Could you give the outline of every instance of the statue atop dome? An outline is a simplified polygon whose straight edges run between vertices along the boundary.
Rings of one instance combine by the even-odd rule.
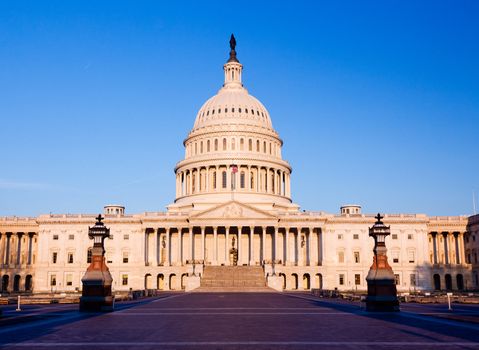
[[[230,56],[227,62],[239,62],[236,56],[236,52],[235,50],[236,44],[236,40],[233,33],[232,35],[231,33],[230,42],[229,40],[230,48]]]

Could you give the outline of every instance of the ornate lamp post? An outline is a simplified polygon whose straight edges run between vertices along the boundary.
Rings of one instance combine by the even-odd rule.
[[[111,289],[112,281],[112,277],[105,261],[105,257],[104,240],[110,235],[110,230],[104,226],[103,219],[100,213],[94,226],[89,228],[88,236],[93,239],[94,243],[92,251],[92,258],[91,263],[82,279],[83,288],[80,300],[80,311],[113,311],[113,299]]]
[[[366,311],[399,311],[399,304],[393,271],[387,260],[387,249],[385,245],[385,240],[386,236],[390,235],[390,226],[386,226],[381,220],[383,217],[378,213],[375,224],[369,230],[369,236],[374,237],[374,254],[373,263],[366,278],[368,287],[368,294],[366,300]]]

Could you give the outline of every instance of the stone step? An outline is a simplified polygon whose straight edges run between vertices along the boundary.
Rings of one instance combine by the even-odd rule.
[[[200,288],[196,291],[203,292],[228,291],[228,292],[251,291],[271,291],[271,289],[267,288],[263,270],[260,266],[206,266],[204,269],[200,284]]]

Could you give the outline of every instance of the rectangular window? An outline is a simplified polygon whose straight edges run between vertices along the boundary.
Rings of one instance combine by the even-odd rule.
[[[355,263],[360,263],[360,253],[358,252],[354,252],[354,259]]]
[[[55,264],[57,263],[58,254],[57,252],[53,252],[52,255],[52,263]]]
[[[69,240],[74,240],[74,235],[72,234],[69,235]]]
[[[337,236],[338,240],[342,240],[343,239],[343,235],[342,234],[338,234]]]
[[[72,274],[67,274],[66,277],[66,285],[68,286],[72,286]]]
[[[128,252],[123,252],[123,263],[128,263],[129,259],[128,254]]]
[[[408,240],[412,240],[413,238],[413,234],[408,234]]]
[[[416,286],[416,275],[414,274],[410,274],[410,285],[412,286]]]
[[[114,238],[113,234],[111,234],[107,237],[112,240],[113,240],[113,236]]]
[[[129,240],[129,234],[124,234],[123,239],[125,240]]]
[[[393,263],[399,263],[399,252],[397,251],[393,251],[392,253],[392,257]]]
[[[338,252],[338,262],[340,263],[344,263],[344,252]]]
[[[340,274],[339,277],[339,285],[344,285],[344,274]]]
[[[222,174],[222,188],[226,188],[227,186],[227,175],[226,171],[223,171]]]
[[[58,240],[59,238],[60,237],[56,234],[54,235],[53,236],[53,240]]]
[[[56,275],[54,274],[53,273],[50,277],[50,286],[56,286]]]
[[[395,283],[396,285],[400,285],[400,276],[399,274],[395,274],[394,276],[395,280]]]
[[[398,235],[396,234],[392,234],[391,236],[393,240],[397,240],[398,239]]]
[[[360,274],[355,274],[355,285],[360,285],[361,283],[361,281]]]
[[[358,240],[359,238],[359,234],[353,234],[353,239]]]
[[[128,285],[128,276],[127,274],[123,274],[122,277],[122,285],[124,286]]]
[[[71,264],[73,263],[73,253],[68,253],[68,263]]]
[[[87,254],[87,263],[91,263],[92,261],[92,249],[90,249],[92,248],[88,249]]]
[[[408,254],[408,262],[411,263],[415,263],[415,252],[413,251],[409,251]]]

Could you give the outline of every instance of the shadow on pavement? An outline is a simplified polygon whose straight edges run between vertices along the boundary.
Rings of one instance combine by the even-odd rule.
[[[308,294],[299,295],[284,295],[293,298],[297,298],[298,296],[307,297],[310,304],[320,307],[327,308],[347,313],[353,314],[359,317],[392,323],[399,325],[415,328],[415,329],[434,333],[438,334],[438,338],[434,337],[423,332],[416,332],[410,329],[401,329],[400,331],[406,334],[420,337],[429,340],[442,341],[444,336],[454,337],[473,342],[479,342],[479,327],[473,324],[467,323],[463,323],[440,318],[433,315],[421,315],[420,310],[414,312],[410,311],[390,312],[392,313],[380,312],[367,312],[357,303],[353,303],[348,301],[324,299],[312,300],[312,296]]]

